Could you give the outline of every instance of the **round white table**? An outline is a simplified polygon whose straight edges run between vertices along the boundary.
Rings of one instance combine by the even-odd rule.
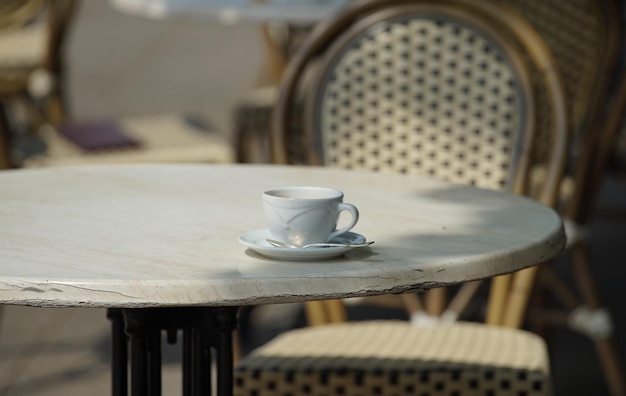
[[[132,394],[160,394],[160,329],[184,328],[184,391],[189,394],[202,394],[210,384],[204,383],[211,358],[202,352],[214,347],[219,358],[218,388],[221,395],[232,391],[231,333],[236,324],[236,313],[239,306],[351,297],[418,290],[461,283],[516,271],[548,260],[563,250],[565,237],[560,217],[552,210],[529,199],[505,193],[401,175],[340,170],[328,168],[257,165],[134,165],[2,171],[0,177],[0,303],[49,307],[109,307],[114,329],[114,393],[125,394],[126,358],[124,328],[131,340]],[[272,260],[240,244],[237,238],[251,231],[265,228],[260,195],[266,189],[288,185],[317,185],[337,188],[345,192],[345,201],[357,205],[362,216],[353,231],[374,242],[370,247],[354,249],[339,257],[320,261]]]

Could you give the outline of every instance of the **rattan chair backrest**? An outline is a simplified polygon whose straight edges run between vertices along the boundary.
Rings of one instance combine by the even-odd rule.
[[[557,181],[562,159],[558,153],[564,143],[565,121],[560,82],[547,50],[538,55],[531,42],[534,37],[521,38],[507,27],[505,17],[493,17],[492,4],[459,6],[457,1],[429,2],[396,0],[390,3],[373,1],[359,2],[329,23],[318,26],[288,68],[275,113],[272,144],[274,161],[381,170],[429,175],[451,181],[524,193],[534,135],[538,128],[545,128],[551,136],[550,158],[555,160],[553,184]],[[303,137],[292,121],[297,115],[298,92],[304,92]],[[549,111],[549,125],[537,123],[539,113]],[[550,106],[536,100],[538,91],[547,94]],[[550,203],[554,192],[544,193],[544,202]],[[521,30],[533,32],[531,28],[520,22]],[[294,149],[293,142],[299,142],[300,146]]]
[[[620,45],[622,38],[618,5],[615,0],[492,0],[515,11],[531,24],[541,36],[553,54],[559,71],[563,78],[566,95],[566,107],[570,124],[571,142],[569,171],[574,177],[575,192],[567,201],[562,209],[572,219],[579,222],[586,222],[592,211],[593,197],[597,192],[602,174],[593,174],[589,170],[597,165],[598,156],[597,147],[604,134],[610,133],[603,125],[610,99],[611,87],[616,71],[620,54],[623,50]],[[540,135],[539,139],[545,141],[547,137]]]
[[[572,0],[568,1],[550,0],[494,0],[516,11],[530,23],[542,37],[552,52],[563,78],[568,110],[573,130],[580,133],[595,112],[594,106],[602,106],[610,80],[614,71],[619,51],[619,36],[615,24],[619,18],[615,0]]]
[[[323,67],[324,71],[312,85],[317,91],[307,105],[306,126],[316,147],[312,152],[322,157],[312,159],[328,166],[423,174],[451,181],[495,189],[508,187],[514,173],[524,134],[534,127],[533,106],[528,77],[522,68],[515,68],[521,61],[476,29],[448,17],[445,12],[411,11],[412,5],[372,15],[344,34],[327,52]]]

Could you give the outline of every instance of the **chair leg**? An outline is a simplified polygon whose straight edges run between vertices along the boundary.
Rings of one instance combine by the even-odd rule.
[[[416,312],[423,311],[424,309],[422,302],[417,293],[404,293],[400,295],[400,299],[401,298],[406,311],[409,317]]]
[[[508,307],[502,318],[502,325],[506,327],[515,328],[520,328],[526,315],[529,299],[537,274],[539,267],[535,266],[517,272],[514,276],[508,298]]]
[[[446,310],[449,314],[454,314],[454,318],[460,317],[468,306],[480,287],[483,281],[472,281],[474,282],[469,282],[462,285],[457,293],[454,297],[450,302]]]
[[[65,121],[66,117],[66,107],[64,101],[62,92],[57,91],[52,94],[47,100],[45,111],[47,120],[56,126],[61,124]]]
[[[425,293],[424,300],[424,305],[426,310],[429,315],[435,316],[439,316],[444,311],[446,304],[447,294],[447,290],[444,286],[439,288],[432,289]]]
[[[512,280],[512,275],[509,274],[496,277],[492,279],[493,284],[490,290],[489,303],[486,316],[486,323],[490,325],[501,325],[504,309],[507,301],[509,288]]]
[[[339,323],[347,321],[347,314],[346,309],[342,300],[326,300],[325,303],[327,319],[329,323]]]
[[[592,337],[612,396],[626,395],[626,372],[623,359],[620,355],[613,335],[613,331],[610,330],[604,334],[596,335]],[[585,306],[592,312],[598,312],[603,311],[605,307],[601,300],[591,266],[591,261],[589,247],[586,243],[581,243],[572,248],[572,256],[575,274],[575,279]]]
[[[540,290],[550,290],[554,295],[564,306],[567,310],[572,311],[582,305],[581,304],[580,300],[558,275],[552,266],[543,266],[540,270],[540,284],[541,286]]]
[[[582,305],[578,297],[558,274],[551,262],[547,265],[544,265],[540,268],[538,276],[538,285],[533,292],[530,304],[531,308],[528,313],[528,320],[531,331],[545,338],[546,338],[551,327],[568,327],[568,313],[573,311]],[[561,303],[565,309],[553,310],[549,308],[549,300],[553,296]]]
[[[0,169],[8,169],[12,167],[11,154],[11,149],[10,128],[6,111],[6,107],[3,102],[0,101]]]
[[[316,326],[326,324],[328,323],[326,316],[326,309],[325,305],[323,301],[312,301],[308,302],[305,302],[304,305],[307,321],[309,326]]]
[[[601,364],[602,365],[609,389],[611,395],[616,396],[621,396],[626,395],[626,389],[624,365],[622,359],[619,355],[616,343],[612,336],[605,338],[594,340],[595,345]]]
[[[285,69],[288,62],[286,58],[286,54],[281,44],[276,42],[276,40],[272,37],[271,26],[265,24],[262,28],[262,36],[264,40],[265,48],[267,56],[268,71],[273,82],[276,83],[280,82]]]
[[[322,301],[310,301],[304,303],[304,307],[308,325],[311,326],[325,325],[325,324],[345,322],[347,319],[347,313],[342,300],[326,300]]]

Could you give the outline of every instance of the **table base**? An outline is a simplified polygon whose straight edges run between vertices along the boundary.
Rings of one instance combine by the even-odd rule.
[[[141,308],[109,309],[106,314],[112,325],[112,395],[117,396],[126,396],[128,392],[128,346],[130,342],[130,383],[132,396],[161,396],[161,331],[166,331],[168,343],[175,343],[178,329],[183,331],[183,359],[182,363],[184,396],[212,395],[211,365],[214,358],[217,370],[217,396],[232,395],[233,383],[233,367],[232,334],[237,325],[237,307],[168,307],[166,308]]]

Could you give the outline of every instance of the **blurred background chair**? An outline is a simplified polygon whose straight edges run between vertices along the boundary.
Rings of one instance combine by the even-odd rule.
[[[565,159],[567,125],[561,81],[549,51],[532,27],[506,9],[481,1],[377,1],[353,2],[339,14],[317,26],[290,62],[281,86],[274,115],[271,144],[274,163],[320,165],[426,175],[450,181],[523,194],[529,192],[529,172],[534,164],[535,134],[545,133],[551,136],[548,154],[542,158],[549,172],[542,191],[534,197],[549,205],[554,205]],[[412,325],[407,322],[383,321],[342,323],[347,316],[341,301],[307,303],[309,323],[323,325],[287,332],[244,358],[236,369],[236,394],[318,393],[334,394],[384,394],[389,393],[452,394],[470,391],[480,394],[550,394],[549,367],[542,339],[518,329],[457,322],[432,327]],[[512,281],[512,287],[491,293],[488,310],[508,307],[512,316],[523,317],[536,269],[519,272]],[[422,304],[414,295],[402,295],[408,311],[419,310]],[[525,359],[518,351],[508,354],[512,345],[528,349],[535,358]],[[477,284],[461,288],[461,295],[473,295]],[[472,345],[486,345],[485,354],[471,349]]]
[[[0,3],[0,168],[6,168],[19,165],[22,156],[21,145],[27,141],[33,146],[33,132],[46,123],[58,124],[64,121],[67,114],[64,46],[70,24],[75,13],[76,2],[72,0],[7,0]],[[38,145],[37,150],[43,149]]]
[[[614,99],[619,83],[618,63],[624,49],[619,3],[612,0],[578,0],[567,2],[551,0],[495,0],[514,10],[534,26],[552,52],[564,81],[567,103],[568,118],[571,124],[571,144],[566,176],[560,189],[558,209],[565,216],[568,238],[568,271],[557,272],[554,266],[544,266],[541,271],[535,300],[529,318],[536,331],[545,331],[551,326],[567,327],[587,336],[594,342],[610,394],[615,395],[626,395],[626,375],[622,353],[614,338],[616,331],[597,284],[589,239],[589,227],[594,215],[596,200],[609,166],[606,140],[616,137],[616,127],[610,125],[622,110],[613,107],[619,100]],[[533,179],[540,180],[544,172],[539,166],[533,172]],[[566,280],[571,273],[573,281]]]
[[[66,116],[65,78],[66,74],[63,50],[68,28],[74,15],[76,5],[74,0],[9,0],[0,2],[0,170],[18,166],[24,158],[23,146],[28,146],[30,151],[41,152],[44,148],[43,143],[32,133],[47,123],[59,123],[64,121]],[[0,320],[4,308],[0,305]]]

